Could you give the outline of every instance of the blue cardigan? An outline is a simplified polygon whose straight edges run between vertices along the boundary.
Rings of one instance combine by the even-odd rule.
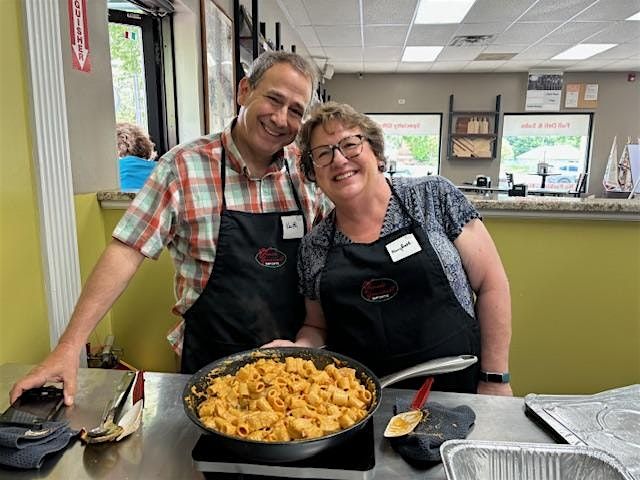
[[[157,161],[147,160],[134,156],[127,156],[119,159],[120,181],[120,186],[122,190],[139,190],[143,185],[155,166]]]

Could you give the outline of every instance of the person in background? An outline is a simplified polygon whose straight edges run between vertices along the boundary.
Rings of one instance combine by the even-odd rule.
[[[377,124],[348,105],[329,102],[313,108],[297,139],[302,153],[302,171],[314,181],[336,206],[303,240],[298,261],[300,289],[306,299],[306,320],[294,341],[272,341],[266,346],[289,345],[318,347],[325,344],[328,349],[353,357],[368,366],[378,375],[385,375],[434,358],[470,353],[480,358],[480,363],[459,372],[436,376],[434,389],[511,395],[508,370],[508,357],[511,333],[510,295],[508,281],[496,248],[477,211],[449,181],[439,176],[385,179],[384,133]]]
[[[119,162],[120,186],[122,190],[140,190],[156,165],[155,159],[158,153],[154,150],[155,145],[150,139],[148,135],[137,125],[124,122],[116,124],[116,133],[117,147]]]
[[[66,405],[73,404],[80,353],[90,333],[122,292],[145,258],[157,258],[166,246],[176,267],[175,284],[176,302],[173,311],[184,318],[171,334],[177,350],[181,352],[182,372],[190,373],[225,355],[256,347],[275,338],[294,338],[304,319],[304,299],[297,292],[296,256],[301,238],[323,214],[324,203],[317,189],[301,175],[298,165],[299,151],[291,145],[297,134],[317,83],[316,68],[298,54],[269,51],[257,58],[237,88],[238,115],[225,129],[176,147],[163,156],[113,232],[113,238],[86,282],[69,324],[56,347],[47,358],[13,386],[10,396],[13,401],[25,390],[53,381],[63,381]]]

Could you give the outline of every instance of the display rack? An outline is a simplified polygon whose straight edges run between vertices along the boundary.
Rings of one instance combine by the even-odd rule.
[[[496,149],[500,118],[501,100],[501,95],[496,95],[495,110],[491,111],[473,110],[454,110],[454,95],[451,93],[449,101],[449,127],[448,132],[447,157],[451,159],[495,160],[496,156]],[[466,118],[471,119],[476,117],[486,119],[489,124],[486,132],[481,133],[465,131],[463,132],[455,130],[459,120]],[[457,142],[459,147],[463,142],[468,148],[469,155],[456,155],[454,147],[457,138],[463,141]],[[487,144],[481,140],[488,140],[489,146],[481,151],[490,153],[480,155],[474,154],[473,144]]]

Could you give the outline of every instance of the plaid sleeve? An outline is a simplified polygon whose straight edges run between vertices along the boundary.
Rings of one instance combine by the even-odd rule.
[[[178,181],[173,168],[173,162],[168,158],[162,158],[117,225],[112,235],[113,237],[135,249],[147,257],[157,259],[161,253],[165,245],[171,241],[175,232],[175,227],[178,222],[180,199],[181,194]]]

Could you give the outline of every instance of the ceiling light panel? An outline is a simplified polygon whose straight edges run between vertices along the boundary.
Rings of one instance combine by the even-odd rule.
[[[635,14],[627,18],[626,20],[631,21],[640,21],[640,11]]]
[[[607,50],[618,45],[615,44],[579,44],[553,57],[551,60],[580,60],[585,59]]]
[[[404,62],[423,62],[434,61],[439,55],[443,48],[442,46],[406,46],[402,60]]]
[[[415,22],[417,24],[438,24],[461,23],[475,2],[475,0],[421,0],[418,7]]]

